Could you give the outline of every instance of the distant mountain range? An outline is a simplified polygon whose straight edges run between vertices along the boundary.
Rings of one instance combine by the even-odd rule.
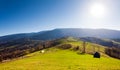
[[[75,37],[95,37],[102,38],[115,39],[119,39],[120,37],[120,31],[115,30],[101,29],[86,29],[72,28],[66,28],[62,29],[56,29],[48,31],[44,31],[36,33],[28,33],[16,34],[4,36],[0,37],[0,41],[5,41],[17,39],[24,38],[28,38],[38,40],[46,40],[57,39],[58,38],[70,36]]]
[[[75,37],[95,37],[100,38],[115,39],[117,41],[119,41],[120,37],[120,31],[116,30],[102,29],[87,29],[73,28],[64,28],[62,29],[56,29],[47,31],[43,31],[36,33],[27,33],[17,34],[2,36],[0,38],[0,43],[3,42],[14,40],[22,38],[30,39],[35,40],[47,40],[58,39],[58,38],[70,36]]]

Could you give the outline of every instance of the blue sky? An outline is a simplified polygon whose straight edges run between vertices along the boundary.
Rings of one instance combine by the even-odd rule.
[[[120,30],[120,12],[120,1],[118,0],[0,0],[0,36],[11,34],[21,33],[38,32],[44,30],[49,30],[57,28],[102,28],[111,29]],[[92,15],[91,16],[89,10],[93,3],[99,4],[99,3],[104,6],[107,14],[103,14],[102,18],[93,17],[94,14]],[[95,14],[97,11],[97,10],[93,10],[96,11]],[[99,15],[98,12],[97,14]]]

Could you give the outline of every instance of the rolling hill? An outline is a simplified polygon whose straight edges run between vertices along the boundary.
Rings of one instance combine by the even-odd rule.
[[[55,40],[55,42],[59,42],[54,46],[48,47],[50,48],[44,48],[41,50],[36,51],[33,53],[29,53],[26,55],[19,57],[21,58],[16,58],[6,62],[0,63],[0,70],[31,70],[119,70],[120,68],[120,60],[110,57],[105,53],[105,49],[106,47],[96,44],[88,42],[86,42],[86,53],[84,54],[82,53],[83,49],[83,41],[81,41],[78,39],[71,37],[66,37],[64,38],[63,38]],[[101,54],[101,58],[93,58],[93,54],[96,52],[99,52]],[[40,52],[43,50],[44,50],[44,53]]]
[[[105,46],[112,47],[116,47],[120,48],[120,42],[114,41],[116,40],[102,38],[92,37],[84,37],[80,38],[80,40],[89,42],[99,44]]]
[[[24,70],[28,69],[29,70],[37,70],[41,69],[48,70],[57,70],[61,69],[66,70],[72,69],[70,70],[99,70],[97,69],[104,70],[115,70],[113,69],[119,70],[120,68],[120,60],[119,62],[120,56],[120,41],[119,43],[120,35],[120,31],[115,30],[101,29],[80,29],[68,28],[66,29],[57,29],[35,33],[27,33],[17,34],[2,36],[0,38],[0,63],[0,70]],[[92,57],[95,52],[99,52],[101,54],[101,58],[100,59],[96,59]],[[85,51],[83,51],[84,47],[83,46],[84,40],[85,42]],[[40,53],[44,48],[45,52],[46,53]]]
[[[103,45],[99,47],[105,46],[104,47],[102,52],[104,52],[106,55],[106,49],[104,49],[105,48],[111,47],[108,49],[107,50],[107,54],[111,56],[116,58],[120,58],[117,54],[119,54],[120,43],[118,41],[120,37],[120,31],[104,29],[81,29],[75,28],[77,29],[73,28],[66,28],[62,29],[57,29],[46,31],[44,31],[36,33],[26,33],[10,35],[0,37],[0,61],[4,60],[11,59],[23,56],[29,53],[31,53],[42,49],[47,48],[60,44],[62,42],[58,42],[63,39],[68,40],[65,38],[69,38],[70,36],[76,38],[71,40],[75,40],[80,41],[78,42],[74,41],[72,42],[68,42],[71,44],[73,43],[77,45],[75,46],[79,46],[81,47],[83,46],[78,44],[80,44],[79,42],[84,41],[89,42],[88,44],[89,46],[91,42],[92,44],[92,45],[88,47],[89,52],[86,52],[92,54],[94,53],[92,52],[95,45],[95,43],[101,45]],[[114,53],[110,53],[109,51],[113,52]],[[116,48],[113,48],[114,47]]]

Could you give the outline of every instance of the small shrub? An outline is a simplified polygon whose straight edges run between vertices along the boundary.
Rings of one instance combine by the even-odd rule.
[[[57,48],[64,49],[69,49],[73,46],[70,44],[64,44],[60,46]]]
[[[73,47],[74,52],[75,51],[79,50],[79,46],[75,46],[77,47]]]

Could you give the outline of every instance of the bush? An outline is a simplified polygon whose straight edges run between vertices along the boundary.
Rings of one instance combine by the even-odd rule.
[[[60,46],[57,48],[64,49],[69,49],[73,46],[70,44],[64,44]]]
[[[72,48],[74,49],[72,50],[76,51],[80,49],[79,46],[77,46]]]

